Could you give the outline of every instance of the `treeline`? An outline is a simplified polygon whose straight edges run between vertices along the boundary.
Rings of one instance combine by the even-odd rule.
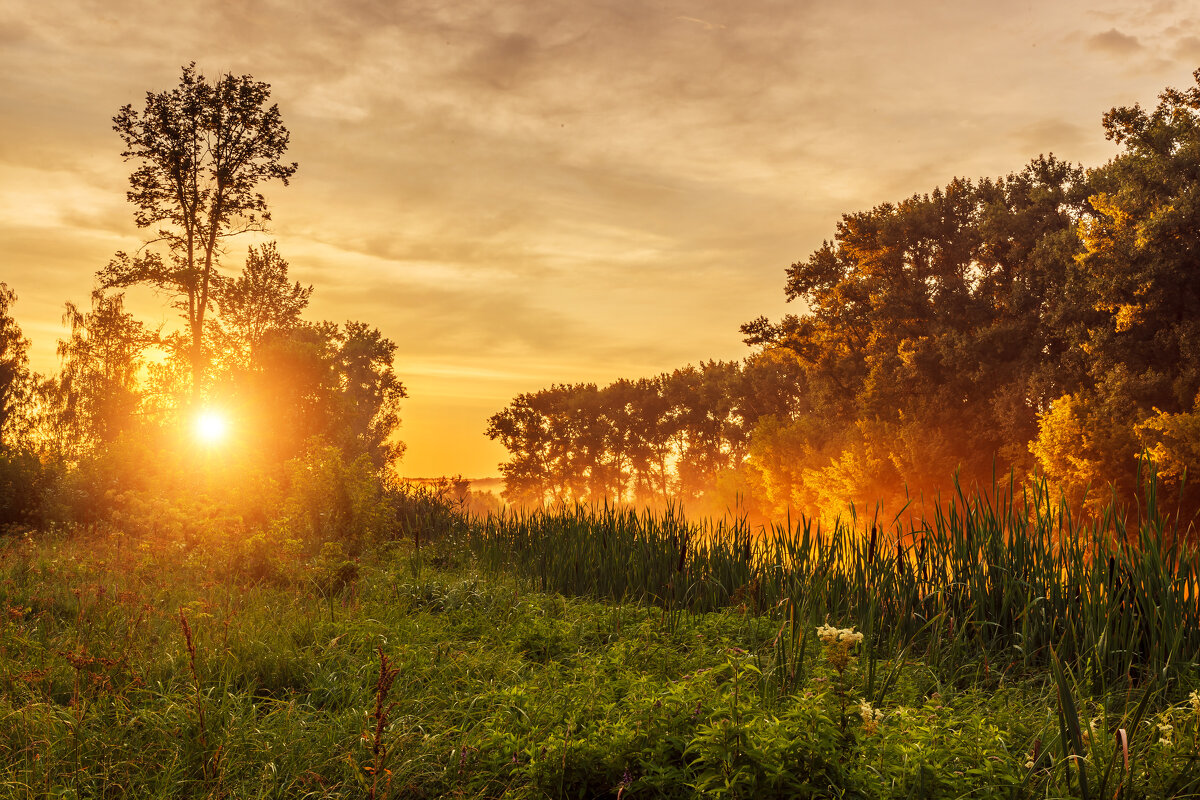
[[[27,407],[19,418],[23,432],[8,443],[56,453],[73,463],[146,425],[186,423],[197,408],[216,408],[235,425],[237,438],[252,440],[265,459],[286,460],[299,454],[309,439],[321,438],[354,455],[367,455],[380,469],[401,452],[402,446],[390,438],[398,420],[398,402],[405,394],[391,367],[395,345],[365,323],[314,322],[303,318],[313,288],[289,281],[287,264],[273,243],[250,248],[240,276],[214,282],[212,311],[204,323],[202,390],[196,395],[192,381],[190,337],[184,333],[150,330],[124,308],[124,293],[96,289],[86,310],[67,302],[63,318],[69,335],[58,342],[60,372],[51,376],[26,375]]]
[[[709,362],[652,378],[618,381],[601,388],[594,384],[561,385],[516,397],[510,406],[490,419],[487,436],[500,441],[512,456],[503,466],[506,499],[519,505],[610,500],[616,503],[666,504],[681,499],[698,500],[729,470],[745,460],[752,432],[761,419],[792,415],[796,399],[792,384],[801,377],[792,360],[780,361],[768,353],[741,363]]]
[[[128,518],[132,523],[154,497],[174,507],[192,506],[176,527],[198,530],[219,519],[237,529],[282,507],[299,470],[324,470],[312,476],[314,500],[323,481],[332,507],[317,512],[312,521],[330,530],[352,523],[355,502],[351,485],[379,494],[378,478],[403,448],[394,437],[404,387],[391,368],[395,345],[367,324],[306,321],[301,315],[311,290],[288,281],[287,265],[272,245],[250,249],[244,272],[215,293],[215,313],[206,322],[205,388],[197,400],[193,394],[187,336],[150,330],[124,309],[123,294],[96,291],[88,310],[66,304],[67,336],[59,341],[60,371],[42,376],[28,370],[27,344],[10,315],[16,293],[0,283],[0,325],[6,334],[0,395],[3,399],[3,447],[0,451],[0,524],[20,523],[40,527]],[[194,429],[199,413],[219,414],[229,424],[228,441],[205,443]],[[278,315],[280,292],[297,298],[288,315]],[[244,493],[235,510],[227,501]],[[258,322],[245,326],[247,314]],[[193,505],[203,496],[206,508]]]
[[[740,415],[737,396],[699,392],[682,401],[664,401],[669,432],[647,447],[636,472],[641,482],[588,478],[613,474],[628,449],[627,439],[578,433],[605,425],[584,401],[555,406],[555,397],[618,396],[620,390],[561,387],[519,398],[493,418],[489,434],[503,442],[513,456],[503,468],[514,499],[635,499],[706,496],[715,508],[741,502],[768,517],[795,511],[829,515],[852,503],[898,509],[908,498],[950,490],[955,474],[964,485],[1044,475],[1079,509],[1137,496],[1140,455],[1153,457],[1164,485],[1159,497],[1191,515],[1200,507],[1200,495],[1185,477],[1200,459],[1200,80],[1197,88],[1164,91],[1156,109],[1116,108],[1104,115],[1104,132],[1123,149],[1107,164],[1088,171],[1046,155],[1001,179],[960,180],[901,202],[842,216],[832,240],[787,270],[786,297],[803,303],[803,312],[774,321],[759,317],[741,328],[754,353],[743,365],[722,365],[718,371],[777,369],[775,406],[758,415]],[[717,429],[737,430],[714,449],[683,420],[722,420]],[[646,386],[646,396],[672,397],[674,378],[614,385]]]
[[[270,216],[259,186],[270,179],[286,183],[297,167],[282,161],[289,137],[265,85],[247,76],[224,75],[211,83],[189,66],[175,89],[147,96],[144,111],[125,106],[113,120],[134,168],[128,194],[137,224],[154,232],[134,254],[118,253],[98,271],[88,307],[65,304],[66,336],[58,342],[59,373],[39,376],[28,368],[28,343],[11,315],[16,292],[0,282],[0,524],[38,527],[111,524],[126,532],[156,532],[188,539],[215,537],[232,542],[231,558],[252,546],[264,558],[289,547],[335,540],[355,546],[395,522],[386,472],[404,447],[395,437],[404,387],[393,371],[394,344],[369,324],[320,322],[304,318],[313,289],[290,279],[288,264],[274,242],[249,247],[239,273],[229,269],[229,236],[263,229]],[[144,286],[170,298],[181,323],[173,329],[150,329],[126,310],[124,291]],[[227,441],[206,443],[193,428],[204,414],[229,428]]]

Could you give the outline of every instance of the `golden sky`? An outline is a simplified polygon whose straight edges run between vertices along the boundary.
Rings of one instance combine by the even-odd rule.
[[[95,272],[118,250],[134,250],[142,239],[124,197],[129,171],[110,121],[120,106],[177,85],[181,65],[193,60],[210,77],[227,70],[269,82],[291,134],[289,157],[301,166],[290,187],[267,186],[274,237],[295,278],[315,286],[309,317],[369,322],[399,344],[395,368],[411,392],[403,407],[404,475],[495,475],[505,452],[482,435],[488,418],[516,394],[558,383],[646,376],[704,359],[743,357],[738,325],[759,315],[784,314],[783,271],[832,236],[838,215],[926,191],[953,178],[1005,175],[1044,151],[1091,167],[1113,155],[1099,119],[1113,105],[1151,104],[1164,86],[1188,86],[1200,61],[1200,8],[1190,1],[830,0],[652,0],[228,1],[6,0],[0,8],[0,276],[18,295],[16,317],[30,339],[35,369],[52,372],[64,301],[86,303]],[[173,323],[164,298],[134,292],[131,306],[148,324]],[[240,269],[245,247],[230,246],[229,272]]]

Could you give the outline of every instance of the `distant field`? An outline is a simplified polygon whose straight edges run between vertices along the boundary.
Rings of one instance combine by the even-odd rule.
[[[505,482],[503,478],[498,477],[490,478],[470,479],[470,489],[474,491],[491,492],[499,496],[503,491],[505,487]]]
[[[504,478],[499,477],[490,478],[474,478],[466,479],[469,491],[490,492],[498,496],[505,488]],[[439,477],[435,478],[403,478],[404,483],[422,487],[436,487],[441,486],[454,479],[446,477]]]

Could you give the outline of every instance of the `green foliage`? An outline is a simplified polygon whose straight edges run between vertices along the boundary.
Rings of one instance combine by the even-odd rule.
[[[1169,520],[1158,516],[1152,479],[1142,517],[1127,528],[1127,516],[1114,504],[1086,524],[1072,517],[1069,505],[1057,503],[1044,483],[1016,496],[1013,489],[969,497],[960,492],[916,517],[925,521],[881,526],[877,520],[839,519],[830,527],[802,518],[793,525],[752,529],[744,520],[689,522],[680,514],[576,507],[492,516],[470,527],[467,543],[487,570],[511,570],[540,590],[610,600],[654,603],[672,625],[689,616],[731,606],[772,614],[778,621],[780,642],[796,644],[798,627],[819,625],[828,618],[860,620],[869,639],[886,641],[890,653],[916,648],[933,664],[961,660],[965,654],[982,655],[999,671],[1043,669],[1050,663],[1050,646],[1097,691],[1134,675],[1140,680],[1193,681],[1200,669],[1200,607],[1185,598],[1200,597],[1200,552]],[[793,681],[787,646],[780,646],[767,673],[784,688]]]
[[[351,459],[365,454],[378,472],[386,470],[402,455],[404,446],[393,437],[399,424],[399,403],[408,393],[391,366],[396,345],[377,330],[357,321],[341,326],[328,322],[314,324],[300,319],[285,327],[270,327],[253,342],[226,330],[215,336],[226,346],[224,352],[230,359],[227,370],[213,374],[214,389],[247,438],[271,458],[280,463],[302,455],[307,442],[317,436],[340,448]]]
[[[28,420],[28,408],[32,387],[28,364],[29,341],[24,336],[12,314],[11,308],[17,299],[14,291],[0,280],[0,449],[7,450],[15,449],[25,444]]]
[[[64,529],[80,526],[119,532],[176,552],[219,573],[288,585],[311,580],[296,564],[300,557],[316,557],[332,578],[317,582],[342,585],[351,582],[334,554],[341,552],[351,561],[365,551],[399,539],[415,539],[421,530],[428,559],[446,545],[437,540],[453,536],[463,523],[452,502],[435,494],[384,483],[367,454],[349,458],[341,449],[317,438],[309,442],[307,450],[280,468],[248,444],[229,444],[216,451],[197,451],[189,438],[153,428],[122,436],[84,457],[72,469],[52,470],[30,455],[13,462],[0,458],[0,476],[16,469],[13,490],[37,489],[28,498],[28,522]]]
[[[339,542],[355,550],[370,542],[382,539],[388,531],[392,516],[384,498],[384,489],[369,458],[364,455],[348,462],[342,450],[319,441],[311,442],[307,454],[288,463],[288,491],[282,503],[279,523],[303,540],[314,543]]]
[[[46,497],[55,475],[53,469],[44,464],[35,454],[27,450],[0,449],[0,532],[10,526],[24,525],[32,527],[44,522],[47,510]]]
[[[110,443],[134,426],[134,415],[142,404],[137,385],[147,348],[157,341],[157,337],[125,311],[123,294],[108,295],[98,292],[93,295],[91,310],[86,312],[67,302],[63,320],[70,328],[69,339],[59,341],[58,354],[62,362],[60,374],[42,387],[44,421],[40,431],[42,449],[71,464],[90,450]]]
[[[781,639],[778,620],[734,609],[686,615],[673,624],[659,609],[635,604],[604,605],[529,591],[501,575],[434,571],[409,579],[409,550],[354,559],[334,544],[312,557],[291,553],[313,579],[281,585],[221,571],[218,542],[197,542],[190,557],[145,535],[77,535],[0,541],[0,749],[0,794],[7,796],[103,796],[113,785],[141,797],[545,797],[1082,797],[1078,775],[1086,769],[1092,796],[1169,797],[1195,790],[1200,701],[1187,698],[1195,683],[1136,689],[1117,684],[1097,693],[1068,673],[1003,674],[968,648],[939,663],[917,653],[890,652],[885,632],[817,645],[818,628],[802,622],[801,677],[784,693],[774,689],[773,660]],[[1071,745],[1058,733],[1066,685],[1079,733]],[[866,617],[844,621],[875,629]]]
[[[242,274],[234,279],[224,278],[217,283],[216,294],[219,311],[218,342],[214,348],[218,358],[235,366],[250,368],[256,363],[257,352],[267,336],[276,332],[292,330],[300,325],[302,313],[308,304],[313,288],[289,282],[288,263],[280,254],[274,241],[256,248],[250,246]]]

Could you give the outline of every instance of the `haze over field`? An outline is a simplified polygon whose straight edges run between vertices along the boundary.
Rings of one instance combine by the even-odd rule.
[[[784,270],[830,238],[838,215],[926,191],[955,177],[995,176],[1019,169],[1041,151],[1094,167],[1117,151],[1100,133],[1100,115],[1115,105],[1151,104],[1163,86],[1187,84],[1200,59],[1200,14],[1185,2],[935,3],[698,2],[522,3],[36,3],[19,0],[0,6],[0,242],[3,280],[19,294],[15,317],[32,341],[33,368],[52,372],[64,300],[84,304],[96,270],[142,241],[124,196],[129,173],[109,121],[118,108],[176,83],[181,65],[193,60],[208,74],[230,71],[268,81],[292,134],[288,157],[301,165],[290,187],[267,186],[274,238],[297,280],[316,285],[311,317],[369,320],[399,344],[395,368],[410,392],[403,405],[404,475],[494,474],[504,450],[483,436],[488,417],[516,395],[558,382],[597,381],[651,374],[707,358],[739,358],[747,352],[737,326],[760,315],[782,315]],[[176,324],[161,298],[136,289],[129,305],[148,323]],[[227,273],[239,270],[246,250],[240,242],[230,247]]]

